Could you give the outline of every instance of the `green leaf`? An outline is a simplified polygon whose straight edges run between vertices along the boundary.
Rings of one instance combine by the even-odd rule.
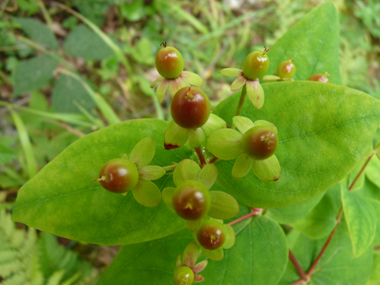
[[[77,26],[76,28],[72,30],[65,40],[63,46],[64,51],[69,55],[75,57],[81,57],[87,59],[96,60],[100,60],[104,59],[113,55],[114,53],[108,45],[93,31],[85,25],[82,24]]]
[[[47,55],[43,55],[22,61],[16,66],[14,73],[14,91],[13,95],[16,96],[23,93],[35,91],[47,85],[53,76],[53,72],[57,65],[56,61]]]
[[[156,148],[156,143],[154,139],[150,137],[147,137],[138,142],[133,148],[130,155],[130,160],[138,166],[138,167],[142,167],[148,165],[152,160],[155,154]]]
[[[243,228],[236,234],[236,244],[230,249],[224,251],[225,255],[222,261],[215,261],[209,260],[207,267],[201,274],[205,276],[205,281],[201,283],[206,285],[253,284],[277,284],[285,269],[288,258],[287,242],[283,231],[279,225],[267,217],[258,217],[246,221]],[[166,284],[174,285],[173,276],[177,257],[182,254],[185,248],[192,240],[192,235],[187,229],[173,235],[158,240],[137,244],[123,246],[97,285],[111,284],[140,285],[153,284],[157,285]]]
[[[356,258],[362,255],[368,248],[372,243],[374,239],[376,232],[377,220],[376,216],[376,212],[373,208],[371,204],[362,198],[354,192],[350,192],[345,185],[341,184],[341,191],[343,208],[347,224],[348,229],[352,243],[353,251],[353,256]]]
[[[380,201],[380,188],[371,182],[369,179],[365,178],[365,180],[362,188],[354,192],[364,198],[368,198],[375,199],[379,201]]]
[[[218,248],[214,250],[208,250],[202,247],[201,249],[204,256],[209,259],[215,261],[221,261],[224,257],[224,252],[222,247]]]
[[[215,219],[227,219],[231,218],[235,216],[239,213],[239,205],[235,199],[230,195],[224,192],[218,191],[210,191],[211,204],[208,213],[208,215]]]
[[[14,150],[4,145],[0,144],[0,164],[2,164],[7,163],[11,161],[17,157],[17,152]]]
[[[201,127],[206,137],[207,137],[213,132],[223,128],[226,128],[226,122],[222,119],[214,114],[211,113],[207,122]]]
[[[373,155],[365,170],[365,174],[368,179],[377,186],[380,187],[380,161],[377,155]]]
[[[234,116],[233,119],[233,123],[237,128],[240,132],[241,134],[245,134],[248,130],[254,127],[254,123],[249,119],[245,117],[239,116]]]
[[[35,20],[36,19],[29,18],[13,17],[12,19],[21,25],[21,27],[28,36],[33,40],[49,48],[54,50],[58,50],[59,46],[56,38],[53,32],[45,25],[39,21]]]
[[[225,242],[222,247],[225,249],[228,249],[232,247],[235,243],[236,239],[236,235],[234,230],[233,227],[227,224],[224,224],[224,226],[226,233],[226,238]]]
[[[372,141],[380,121],[380,102],[366,94],[349,88],[328,84],[320,84],[316,82],[299,82],[295,81],[263,84],[266,100],[265,105],[260,110],[255,109],[249,101],[244,103],[241,115],[247,117],[253,121],[264,120],[273,123],[278,129],[279,144],[275,154],[281,164],[281,178],[275,182],[263,182],[250,173],[243,179],[235,180],[230,176],[234,161],[216,161],[219,172],[217,184],[240,201],[252,207],[267,208],[282,207],[298,203],[309,199],[330,188],[344,178],[355,166],[361,159]],[[239,92],[222,101],[213,111],[217,115],[223,118],[230,125],[235,114],[239,99]]]
[[[242,152],[240,145],[241,137],[242,139],[242,134],[235,130],[231,129],[221,129],[212,133],[207,139],[206,145],[208,150],[215,156],[221,159],[230,160],[238,157]]]
[[[138,169],[138,172],[140,176],[140,179],[147,180],[156,180],[160,178],[165,175],[166,172],[162,167],[158,166],[148,165],[149,166],[144,166]]]
[[[201,170],[199,165],[194,161],[190,159],[185,159],[178,163],[178,164],[175,169],[173,175],[174,185],[178,186],[184,182],[190,180],[197,180],[197,178]]]
[[[13,219],[38,229],[71,239],[92,243],[96,243],[109,245],[135,243],[155,239],[172,234],[185,227],[184,221],[171,211],[162,202],[157,208],[149,208],[141,206],[130,194],[126,196],[111,193],[103,189],[99,183],[92,181],[97,177],[102,166],[111,159],[120,157],[125,153],[129,153],[140,140],[147,137],[153,138],[157,143],[157,149],[153,161],[155,165],[165,166],[189,156],[193,151],[187,147],[175,150],[167,151],[163,148],[163,139],[162,134],[167,125],[164,121],[153,119],[142,119],[122,122],[97,131],[77,140],[45,167],[32,179],[20,189],[13,211]],[[160,189],[173,186],[171,173],[154,182]]]
[[[272,155],[272,156],[264,160],[253,160],[252,165],[252,169],[254,173],[260,180],[269,182],[276,181],[280,178],[281,172],[281,167],[277,158],[276,155]]]
[[[201,77],[198,75],[194,73],[187,71],[183,71],[181,75],[189,84],[198,86],[201,85],[202,85],[203,81]]]
[[[220,69],[219,73],[226,76],[233,77],[238,77],[242,75],[242,70],[237,68],[226,68],[221,70]]]
[[[205,135],[202,129],[200,128],[196,128],[198,129],[192,129],[188,130],[188,139],[190,147],[195,148],[199,147],[200,146],[204,143],[205,137]]]
[[[263,107],[264,103],[264,92],[262,87],[259,81],[254,81],[248,80],[246,84],[246,92],[249,99],[255,108],[259,109]]]
[[[236,79],[235,79],[231,85],[231,90],[234,91],[235,91],[241,88],[246,82],[247,81],[245,77],[241,76]]]
[[[330,284],[364,284],[371,274],[372,260],[372,254],[373,250],[369,248],[367,251],[358,258],[353,258],[352,248],[347,228],[345,222],[341,221],[334,236],[322,257],[315,268],[309,282],[311,284],[321,285]],[[328,237],[317,240],[312,240],[301,234],[295,230],[291,231],[292,239],[290,246],[293,253],[296,257],[304,271],[307,272],[310,266],[319,254],[325,243]],[[288,285],[299,280],[299,275],[291,262],[289,262],[287,268],[279,285]]]
[[[237,159],[234,164],[232,171],[232,176],[234,179],[238,179],[243,177],[247,175],[248,173],[252,168],[253,159],[252,159],[249,157],[244,153],[242,153]]]
[[[150,181],[140,180],[132,191],[133,195],[137,202],[146,207],[156,207],[160,204],[161,200],[161,193],[159,188],[154,183]]]
[[[159,84],[156,90],[156,94],[158,99],[161,104],[163,100],[166,93],[167,88],[170,81],[161,77],[158,80],[162,78],[162,80]]]
[[[173,121],[171,121],[167,126],[167,127],[164,134],[165,142],[165,148],[170,149],[174,149],[182,146],[187,142],[188,138],[188,130],[183,128],[179,126]]]
[[[312,75],[316,73],[324,73],[326,70],[330,75],[329,79],[330,83],[341,84],[341,79],[339,69],[339,16],[333,2],[327,1],[311,11],[281,37],[271,48],[267,54],[270,59],[270,64],[266,74],[273,74],[281,62],[291,58],[297,69],[293,79],[296,80],[305,80]],[[286,82],[279,82],[281,84]]]
[[[373,199],[369,198],[365,200],[368,202],[369,202],[375,211],[376,215],[376,221],[377,221],[375,237],[373,241],[373,244],[376,246],[380,245],[380,201]]]
[[[162,198],[168,208],[174,212],[173,203],[173,199],[174,191],[177,189],[173,187],[166,187],[162,192]]]
[[[368,284],[371,285],[379,284],[380,278],[380,253],[379,251],[375,251],[373,257],[373,266],[372,273],[369,279],[369,281],[376,281],[378,282],[370,283]]]
[[[186,221],[186,226],[190,231],[194,232],[198,230],[199,230],[202,225],[203,221],[203,219],[200,219],[196,220],[186,220],[185,223]]]
[[[188,266],[194,266],[200,254],[200,251],[197,245],[194,241],[193,241],[189,243],[189,244],[185,249],[183,255],[183,264],[187,265]]]
[[[206,164],[201,170],[198,175],[196,180],[202,183],[209,189],[213,186],[217,178],[218,172],[218,170],[214,163],[210,163],[212,164]]]

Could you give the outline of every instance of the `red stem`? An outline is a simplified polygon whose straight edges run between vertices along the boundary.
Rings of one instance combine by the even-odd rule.
[[[364,171],[366,167],[370,161],[374,154],[374,151],[368,158],[360,171],[352,183],[348,190],[351,191],[355,183],[356,183],[360,176]]]
[[[217,157],[213,157],[209,162],[209,164],[214,163],[219,159]]]
[[[250,213],[249,213],[233,221],[228,224],[229,225],[231,226],[236,224],[250,217],[254,216],[258,214],[258,212],[252,212]]]
[[[308,277],[304,271],[296,258],[290,249],[289,250],[289,258],[291,262],[292,262],[301,278],[303,281],[307,282],[309,278]]]
[[[203,166],[207,164],[204,157],[201,145],[200,147],[196,148],[195,149],[196,152],[201,164],[201,168],[203,168]]]

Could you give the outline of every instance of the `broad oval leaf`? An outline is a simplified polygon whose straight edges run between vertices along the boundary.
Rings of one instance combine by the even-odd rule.
[[[264,182],[260,180],[251,173],[241,179],[234,180],[231,175],[234,161],[216,161],[219,172],[217,184],[245,204],[253,207],[268,208],[283,207],[307,200],[330,188],[342,179],[351,171],[364,155],[374,136],[380,120],[380,101],[362,92],[336,85],[313,82],[294,82],[267,83],[263,85],[266,96],[266,103],[261,110],[256,110],[248,100],[245,101],[241,115],[249,118],[253,121],[264,120],[271,122],[277,127],[279,140],[278,148],[276,152],[281,168],[281,178],[275,182]],[[239,92],[221,102],[214,110],[215,114],[221,117],[230,125],[235,114],[239,99]]]
[[[97,177],[102,166],[110,159],[121,157],[125,152],[129,155],[133,147],[142,139],[146,137],[152,137],[157,143],[156,153],[151,164],[153,165],[166,166],[190,156],[193,151],[186,147],[168,151],[164,149],[163,134],[167,123],[163,121],[154,119],[141,119],[128,121],[110,126],[81,138],[70,146],[45,167],[31,180],[20,189],[13,212],[13,220],[24,223],[32,227],[71,239],[108,245],[135,243],[158,238],[172,234],[185,227],[185,223],[162,202],[158,207],[150,208],[144,207],[138,204],[131,193],[126,196],[111,193],[103,189],[98,182],[92,180]],[[153,182],[161,189],[173,186],[171,173]]]

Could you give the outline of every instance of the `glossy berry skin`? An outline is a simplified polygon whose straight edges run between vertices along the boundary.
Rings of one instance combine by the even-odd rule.
[[[116,193],[123,193],[133,189],[138,182],[139,176],[137,168],[135,164],[128,160],[123,158],[118,158],[109,161],[104,165],[100,172],[98,181],[101,183],[102,187],[111,192]]]
[[[184,87],[177,91],[173,98],[171,105],[171,113],[172,117],[176,124],[184,128],[189,129],[195,129],[200,127],[204,125],[207,121],[209,117],[210,113],[210,105],[209,100],[207,96],[203,91],[196,87]]]
[[[278,142],[278,138],[275,132],[269,128],[262,126],[257,126],[248,130],[242,137],[241,146],[244,152],[250,157],[257,160],[263,160],[268,158],[274,154],[277,148]]]
[[[176,285],[190,285],[193,283],[194,279],[194,274],[192,270],[192,269],[187,266],[182,266],[174,270],[174,281]]]
[[[214,250],[220,247],[224,244],[226,237],[224,226],[220,223],[216,221],[212,220],[207,220],[209,221],[204,222],[200,229],[199,229],[197,233],[197,237],[198,241],[203,248],[210,250]]]
[[[173,194],[173,207],[176,213],[181,217],[186,220],[196,220],[201,218],[206,215],[209,209],[211,201],[209,191],[203,184],[197,181],[190,180],[182,183],[177,187]]]
[[[165,46],[160,48],[156,55],[155,62],[157,71],[161,76],[165,78],[172,79],[176,78],[182,73],[184,66],[184,62],[182,56],[179,51],[175,48],[170,46]]]
[[[290,59],[289,61],[285,61],[280,64],[277,68],[277,70],[276,72],[279,77],[284,78],[292,78],[294,75],[296,70],[295,66]]]
[[[254,80],[258,78],[263,76],[266,72],[269,66],[269,59],[267,55],[267,54],[262,51],[253,51],[246,57],[243,63],[243,75],[247,78],[251,80]]]
[[[313,81],[315,81],[325,83],[329,83],[329,79],[324,75],[322,74],[315,74],[311,76],[306,80]]]

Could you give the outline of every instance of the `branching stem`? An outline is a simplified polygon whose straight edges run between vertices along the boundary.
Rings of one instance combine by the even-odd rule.
[[[195,150],[199,159],[199,160],[201,164],[201,168],[203,168],[203,166],[207,164],[205,158],[203,154],[203,150],[201,146],[200,146],[196,148],[195,149]]]
[[[229,225],[231,226],[236,224],[242,221],[251,217],[259,214],[261,212],[252,211],[254,212],[251,212],[233,221],[228,224]]]
[[[303,280],[306,282],[308,281],[308,277],[304,271],[296,258],[290,249],[289,250],[289,260],[292,262],[301,278]]]

